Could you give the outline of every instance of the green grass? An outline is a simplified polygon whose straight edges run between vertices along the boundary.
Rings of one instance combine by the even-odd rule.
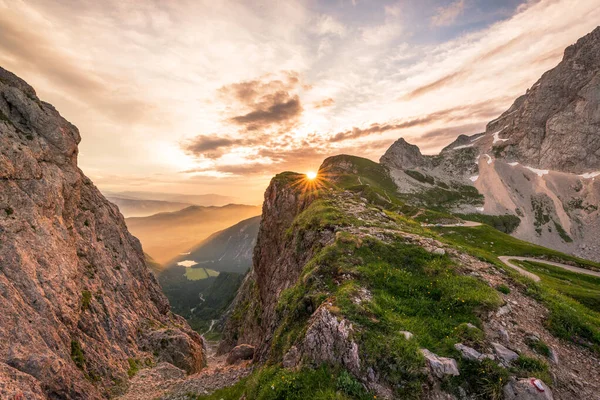
[[[140,367],[139,363],[136,359],[130,358],[129,357],[128,362],[129,367],[127,373],[129,377],[130,378],[131,378],[136,375],[139,371]]]
[[[516,374],[517,376],[522,378],[526,378],[534,376],[539,379],[545,382],[546,384],[551,385],[553,381],[549,371],[548,365],[544,362],[535,358],[520,355],[518,359],[514,362],[514,366],[512,372]]]
[[[219,275],[219,272],[213,270],[200,267],[189,267],[191,268],[186,268],[185,275],[187,279],[192,281],[205,279],[209,277],[214,277]]]
[[[513,261],[525,269],[534,273],[540,277],[545,285],[575,300],[594,311],[600,312],[600,277],[581,274],[565,270],[561,268],[541,263],[526,261]]]
[[[555,221],[553,221],[556,229],[559,235],[563,241],[569,243],[573,242],[573,240],[572,239],[564,229],[561,224],[560,224]]]
[[[529,243],[498,231],[489,226],[483,225],[476,227],[433,227],[430,229],[442,235],[442,239],[454,245],[491,262],[498,263],[497,256],[505,255],[539,257],[552,261],[568,263],[584,268],[595,270],[600,270],[600,264],[587,260],[582,259],[540,246]]]
[[[339,235],[335,243],[323,249],[308,263],[298,284],[282,294],[278,308],[282,322],[274,336],[272,356],[278,360],[296,340],[301,337],[312,312],[327,298],[335,302],[331,311],[351,321],[355,329],[355,337],[368,364],[375,366],[381,377],[397,390],[397,395],[403,398],[417,398],[425,377],[422,371],[424,360],[418,348],[425,347],[441,355],[455,355],[454,344],[462,340],[458,328],[468,322],[480,326],[478,314],[498,307],[502,302],[496,291],[481,281],[474,278],[460,275],[449,257],[433,255],[418,246],[403,243],[400,239],[387,243],[369,237],[361,238],[345,233]],[[357,304],[355,300],[358,286],[367,288],[372,294],[371,300]],[[399,332],[405,329],[415,334],[414,340],[407,341]],[[338,284],[342,276],[351,276],[355,278]]]
[[[375,397],[367,393],[360,383],[344,370],[340,370],[324,365],[315,369],[304,368],[299,371],[291,371],[276,367],[265,367],[239,382],[234,386],[219,390],[209,395],[196,397],[199,400],[238,400],[243,397],[249,400],[348,400],[352,399],[361,400],[374,399]]]
[[[483,226],[468,228],[462,227],[454,228],[431,228],[442,235],[441,239],[458,248],[502,268],[512,277],[514,281],[521,284],[528,294],[544,304],[548,309],[550,313],[545,323],[548,329],[556,336],[589,347],[600,353],[600,314],[584,305],[570,296],[579,296],[579,300],[586,298],[593,303],[593,287],[587,286],[570,287],[548,277],[542,278],[542,282],[535,283],[519,274],[499,261],[497,257],[501,255],[527,256],[547,259],[553,261],[567,263],[594,270],[600,270],[600,264],[581,259],[539,246],[525,242],[502,233],[488,226]],[[570,279],[587,280],[587,276],[579,275]],[[570,273],[562,270],[552,272],[555,274]],[[543,264],[543,269],[550,271],[551,266]],[[557,279],[556,274],[553,279]]]

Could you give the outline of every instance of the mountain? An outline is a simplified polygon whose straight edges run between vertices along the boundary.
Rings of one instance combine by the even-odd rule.
[[[275,176],[266,191],[252,268],[245,278],[229,312],[219,352],[232,357],[243,349],[254,349],[252,377],[206,398],[237,399],[241,398],[440,399],[482,398],[502,399],[592,398],[596,397],[600,335],[599,309],[593,297],[600,293],[600,277],[569,274],[570,285],[564,285],[565,270],[545,264],[549,259],[564,267],[577,266],[589,274],[600,274],[600,265],[519,240],[486,225],[454,225],[461,220],[450,214],[407,203],[398,191],[386,167],[359,157],[343,155],[325,159],[316,182],[307,180],[305,175],[288,172]],[[523,275],[502,260],[529,256],[537,261],[518,261]],[[423,226],[425,219],[448,218],[448,226]]]
[[[233,203],[235,199],[231,197],[214,194],[191,195],[187,194],[154,192],[132,191],[115,192],[109,191],[104,191],[105,196],[110,197],[115,197],[123,199],[136,200],[144,200],[163,201],[173,203],[184,203],[189,205],[210,206],[221,206]]]
[[[228,227],[240,221],[260,214],[260,207],[256,206],[230,204],[222,207],[191,206],[176,212],[162,213],[146,217],[132,218],[127,218],[126,222],[130,231],[141,241],[145,251],[159,263],[164,264],[187,252],[210,235],[215,232]]]
[[[600,90],[600,27],[565,50],[563,59],[558,66],[547,72],[501,116],[488,124],[485,132],[471,136],[462,135],[436,156],[423,156],[417,147],[399,138],[379,161],[387,168],[406,198],[434,208],[469,214],[509,215],[520,218],[521,222],[513,233],[516,237],[590,259],[600,260],[600,245],[596,239],[600,232],[600,145],[600,98],[596,95]]]
[[[188,254],[182,255],[176,258],[170,265],[174,265],[179,262],[187,260],[195,262],[198,267],[203,267],[222,272],[232,272],[245,274],[252,264],[252,254],[255,244],[260,222],[260,216],[256,216],[242,221],[228,228],[213,234],[196,246],[189,250]]]
[[[130,379],[141,366],[167,361],[191,373],[198,372],[205,364],[202,340],[182,318],[170,312],[168,302],[146,264],[139,241],[128,232],[123,219],[116,206],[107,201],[77,166],[79,131],[61,116],[51,105],[40,100],[31,86],[10,72],[0,68],[0,310],[0,399],[101,399],[120,394],[127,388]]]
[[[124,217],[143,217],[163,212],[171,212],[178,211],[192,205],[188,203],[182,203],[153,200],[144,200],[123,198],[108,196],[106,198],[117,206]]]

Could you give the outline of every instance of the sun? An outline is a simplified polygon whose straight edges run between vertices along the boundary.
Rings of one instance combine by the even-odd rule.
[[[317,172],[311,171],[310,171],[306,173],[306,175],[307,179],[312,180],[316,179],[317,177]]]

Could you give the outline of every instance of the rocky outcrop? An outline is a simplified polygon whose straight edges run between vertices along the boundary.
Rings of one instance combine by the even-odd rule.
[[[412,169],[423,166],[427,164],[426,158],[422,155],[418,146],[408,143],[402,137],[392,144],[392,145],[380,159],[380,163],[392,168],[399,169]]]
[[[565,50],[563,59],[559,65],[544,74],[525,95],[516,100],[512,107],[497,119],[489,123],[486,130],[487,133],[498,133],[500,138],[507,141],[501,143],[497,141],[496,146],[508,160],[517,161],[533,167],[581,174],[587,172],[600,170],[600,98],[598,94],[600,89],[600,26]]]
[[[132,367],[165,360],[191,372],[198,371],[204,364],[202,340],[182,319],[169,312],[169,304],[146,265],[139,241],[130,235],[117,208],[103,197],[93,184],[76,166],[80,133],[52,107],[38,98],[33,88],[10,72],[0,68],[0,310],[0,398],[34,398],[41,396],[65,399],[99,399],[111,393],[118,393],[126,387]]]
[[[318,232],[309,230],[295,231],[292,226],[295,218],[310,205],[314,198],[311,193],[313,189],[307,181],[305,175],[286,172],[274,177],[265,193],[261,221],[253,258],[253,267],[246,277],[231,307],[230,316],[226,324],[224,338],[219,347],[219,353],[227,352],[238,344],[250,344],[256,347],[255,360],[264,360],[267,355],[271,338],[277,326],[276,306],[281,292],[296,283],[302,269],[318,248],[333,239],[333,233],[327,230]]]

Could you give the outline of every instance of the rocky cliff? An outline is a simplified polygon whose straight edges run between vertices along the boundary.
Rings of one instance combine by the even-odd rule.
[[[600,114],[600,27],[565,50],[564,58],[559,65],[545,74],[501,116],[488,124],[485,132],[471,136],[461,135],[437,156],[422,156],[418,150],[401,139],[392,145],[380,161],[390,172],[402,192],[421,204],[438,207],[454,212],[518,216],[522,222],[513,234],[522,239],[591,259],[600,260],[600,247],[596,239],[600,230]]]
[[[77,166],[79,132],[50,105],[40,100],[31,86],[8,71],[0,68],[0,310],[0,399],[98,399],[122,392],[137,369],[161,361],[167,361],[189,372],[199,371],[204,364],[202,339],[179,317],[170,313],[168,302],[145,263],[141,245],[128,231],[116,206],[108,202]]]

